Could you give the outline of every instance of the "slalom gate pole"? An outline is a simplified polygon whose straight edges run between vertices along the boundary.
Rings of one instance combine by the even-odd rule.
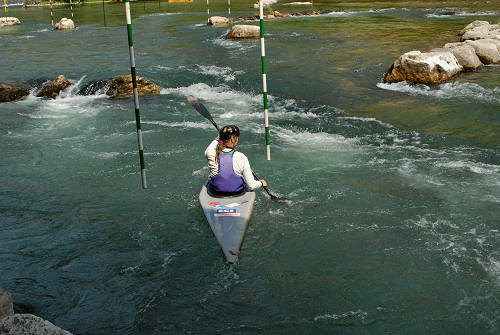
[[[231,11],[230,4],[231,4],[230,0],[228,0],[228,19],[231,20]]]
[[[141,173],[142,185],[143,189],[147,189],[146,173],[145,169],[142,136],[140,116],[138,95],[135,64],[133,44],[132,31],[131,17],[130,10],[130,0],[124,0],[125,4],[127,29],[129,46],[129,51],[131,71],[131,75],[133,87],[133,93],[135,109],[136,124],[138,140],[138,146],[139,152]]]
[[[104,0],[102,0],[103,17],[104,21],[104,25],[106,28],[106,18],[105,9],[105,5]]]
[[[70,8],[72,20],[73,20],[74,16],[72,4],[72,0],[70,0]]]
[[[270,139],[269,132],[268,109],[267,84],[266,70],[265,65],[265,52],[264,31],[263,8],[263,4],[262,0],[259,1],[260,27],[261,54],[262,70],[262,74],[263,96],[264,112],[265,126],[266,150],[267,160],[270,160]]]
[[[207,22],[209,22],[210,16],[209,1],[210,0],[207,0]]]
[[[50,8],[51,20],[51,24],[53,28],[54,26],[53,11],[52,0],[50,0]]]
[[[4,12],[7,12],[8,10],[6,2],[6,0],[4,0]]]

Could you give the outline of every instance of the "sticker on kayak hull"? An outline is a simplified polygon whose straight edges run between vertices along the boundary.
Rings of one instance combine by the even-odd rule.
[[[216,216],[240,216],[240,213],[237,212],[236,209],[217,209],[216,214],[213,215]]]

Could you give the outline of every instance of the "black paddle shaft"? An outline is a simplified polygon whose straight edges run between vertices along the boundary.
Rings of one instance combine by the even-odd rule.
[[[218,131],[220,131],[220,129],[213,119],[210,113],[205,107],[203,104],[198,101],[196,97],[189,95],[187,99],[194,109],[198,111],[198,112],[212,123],[217,130]],[[267,186],[263,186],[264,189],[271,198],[271,199],[276,200],[284,200],[286,199],[281,199],[275,195],[271,193]],[[256,179],[260,180],[260,178],[259,178],[252,169],[252,174]]]

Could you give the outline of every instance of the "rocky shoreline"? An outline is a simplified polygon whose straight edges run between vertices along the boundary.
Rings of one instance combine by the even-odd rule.
[[[32,314],[14,314],[14,306],[12,296],[10,293],[0,288],[0,334],[11,335],[37,334],[50,335],[73,335],[69,332],[56,326],[50,322]]]

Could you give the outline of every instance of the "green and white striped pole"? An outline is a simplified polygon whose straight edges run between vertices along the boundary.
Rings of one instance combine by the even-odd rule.
[[[262,73],[263,95],[264,110],[265,128],[266,146],[267,160],[270,160],[270,140],[269,131],[268,110],[267,87],[267,81],[265,63],[265,53],[264,30],[263,7],[262,0],[259,1],[260,17],[260,31],[261,51]]]
[[[209,22],[210,16],[209,1],[210,0],[207,0],[207,22]]]
[[[228,19],[231,20],[231,13],[230,4],[231,4],[230,0],[228,0]]]
[[[133,45],[132,30],[130,8],[130,4],[129,0],[125,0],[126,18],[127,28],[129,47],[129,51],[131,71],[135,109],[136,124],[138,140],[138,144],[140,161],[142,184],[142,186],[145,190],[147,187],[146,174],[144,161],[144,157],[142,137],[140,116],[138,94],[136,76],[136,72],[134,54]]]

